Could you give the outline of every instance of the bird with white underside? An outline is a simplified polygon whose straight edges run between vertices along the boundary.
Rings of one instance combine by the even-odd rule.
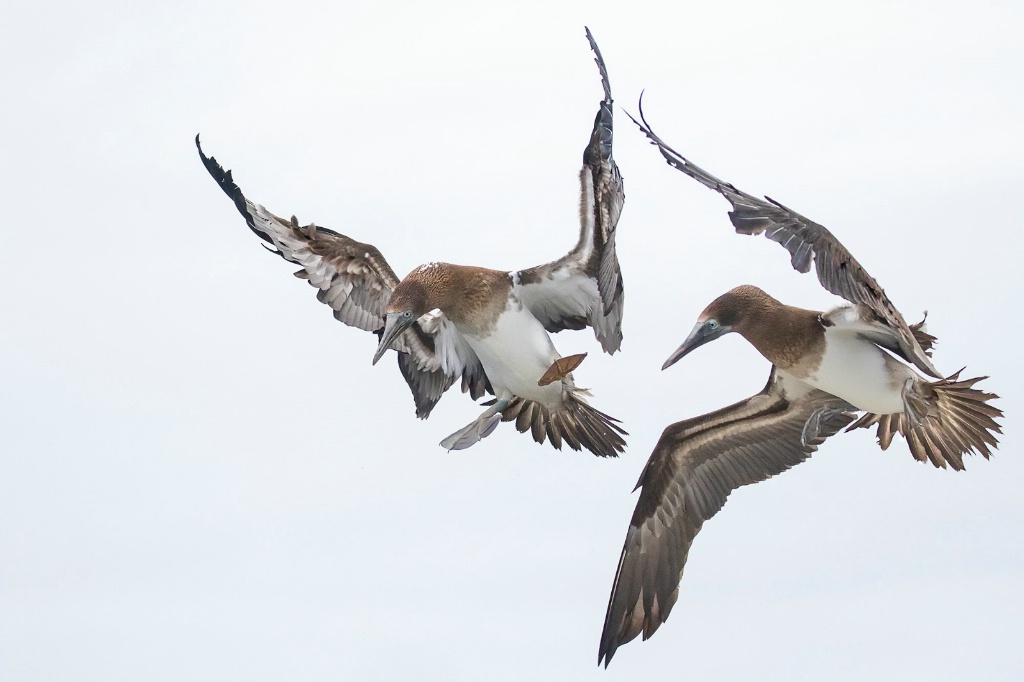
[[[586,354],[562,357],[554,347],[549,333],[591,326],[604,352],[616,353],[622,341],[623,283],[615,248],[616,228],[624,200],[622,179],[612,156],[612,101],[606,66],[589,29],[587,33],[604,89],[580,173],[579,238],[574,250],[554,262],[513,272],[444,263],[427,263],[400,280],[377,248],[313,224],[300,226],[295,218],[285,220],[247,199],[227,172],[195,142],[204,165],[245,219],[249,227],[284,259],[302,266],[296,274],[318,289],[318,299],[332,308],[338,321],[380,335],[374,365],[390,348],[397,351],[399,367],[414,396],[417,417],[426,418],[448,388],[458,380],[475,401],[490,392],[495,398],[478,418],[440,442],[447,449],[466,449],[490,434],[500,421],[514,421],[520,433],[529,430],[538,444],[549,440],[555,448],[585,449],[605,458],[624,451],[626,433],[615,419],[587,404],[588,390],[576,386],[572,373]]]
[[[974,452],[988,458],[996,445],[1002,411],[988,403],[999,396],[973,388],[983,377],[961,380],[958,372],[944,378],[930,358],[935,338],[925,331],[923,322],[909,326],[878,284],[827,229],[774,201],[754,197],[702,170],[663,142],[648,126],[641,111],[640,127],[671,166],[724,196],[733,206],[729,215],[738,234],[763,235],[783,245],[790,253],[793,268],[807,273],[813,263],[821,286],[853,304],[822,312],[785,305],[755,286],[743,285],[728,291],[707,306],[686,338],[664,363],[663,370],[702,345],[733,332],[740,334],[773,364],[767,385],[760,393],[725,408],[667,426],[636,484],[641,490],[616,571],[599,648],[599,663],[608,664],[619,646],[642,634],[646,640],[664,623],[676,601],[690,545],[704,523],[721,509],[730,493],[738,487],[762,481],[806,460],[825,440],[841,430],[877,426],[877,438],[884,451],[897,433],[906,439],[913,457],[943,468],[964,469],[963,455]]]

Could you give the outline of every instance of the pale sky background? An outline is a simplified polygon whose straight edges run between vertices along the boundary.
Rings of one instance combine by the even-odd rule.
[[[277,3],[5,2],[1,9],[0,195],[6,256],[0,278],[0,681],[217,680],[1018,680],[1024,676],[1024,453],[1019,452],[1024,364],[1020,361],[1024,158],[1024,5],[1018,2],[706,3]],[[635,496],[629,493],[664,425],[746,398],[764,385],[769,364],[738,336],[702,349],[665,373],[658,370],[711,298],[740,283],[755,283],[786,302],[824,310],[840,301],[794,271],[778,244],[733,235],[724,200],[668,167],[617,107],[615,151],[628,194],[617,237],[626,290],[623,351],[604,357],[589,330],[556,335],[561,353],[591,352],[575,376],[631,433],[626,455],[614,461],[538,445],[508,424],[470,450],[448,454],[436,444],[482,410],[454,389],[422,423],[392,357],[371,367],[376,338],[336,322],[287,263],[266,253],[200,164],[192,142],[196,132],[254,201],[377,245],[400,275],[431,259],[517,270],[562,256],[576,240],[577,173],[601,92],[583,26],[589,24],[604,54],[617,106],[633,110],[642,88],[650,123],[677,150],[750,193],[766,193],[834,230],[912,321],[927,308],[940,371],[992,376],[982,386],[1003,396],[1005,438],[993,461],[971,458],[962,474],[915,463],[902,441],[883,454],[866,431],[834,437],[806,465],[736,493],[694,542],[678,605],[654,639],[623,646],[606,672],[595,665],[606,601]]]

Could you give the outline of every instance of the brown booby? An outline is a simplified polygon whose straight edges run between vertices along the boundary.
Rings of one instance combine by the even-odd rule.
[[[767,386],[757,395],[720,410],[668,426],[655,447],[636,486],[642,489],[630,524],[612,588],[599,649],[599,663],[608,664],[618,647],[642,633],[645,640],[665,621],[675,603],[690,545],[705,521],[715,515],[735,488],[767,479],[807,459],[825,439],[841,430],[877,425],[879,444],[886,450],[896,432],[904,436],[915,459],[963,470],[963,454],[976,452],[987,458],[997,443],[999,409],[987,403],[998,396],[972,388],[986,376],[960,381],[958,372],[944,379],[929,358],[935,339],[919,324],[909,326],[878,284],[827,229],[774,201],[758,199],[721,181],[678,154],[652,132],[641,112],[641,128],[672,166],[725,196],[733,206],[729,214],[738,233],[764,235],[788,248],[794,269],[807,273],[812,262],[823,287],[853,303],[824,313],[784,305],[757,287],[742,285],[717,298],[703,311],[689,335],[663,365],[664,370],[696,348],[733,331],[742,335],[773,365]],[[937,381],[929,381],[901,359]]]
[[[580,171],[579,241],[570,253],[551,263],[513,272],[444,263],[425,263],[400,280],[378,249],[312,223],[301,227],[295,217],[284,220],[246,198],[227,172],[195,142],[205,167],[236,206],[253,232],[274,247],[270,250],[302,268],[294,274],[318,289],[317,298],[333,308],[336,320],[380,335],[374,365],[389,348],[397,351],[400,369],[413,394],[418,418],[426,418],[446,390],[457,380],[475,401],[487,392],[495,396],[488,409],[470,424],[441,441],[446,449],[465,449],[491,433],[500,421],[515,421],[519,432],[530,430],[538,444],[548,439],[559,450],[564,440],[572,449],[586,448],[598,456],[614,456],[623,451],[625,431],[612,418],[588,405],[586,389],[576,387],[571,373],[584,355],[560,357],[548,333],[591,326],[605,353],[618,351],[622,340],[623,284],[615,248],[615,231],[624,200],[622,179],[612,156],[612,100],[606,66],[589,29],[585,32],[598,66],[604,92]]]

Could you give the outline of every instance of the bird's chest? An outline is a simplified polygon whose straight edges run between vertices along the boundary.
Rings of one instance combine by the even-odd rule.
[[[508,307],[493,319],[493,324],[483,331],[471,327],[458,325],[465,338],[479,358],[495,391],[507,389],[516,395],[546,403],[550,401],[549,393],[560,393],[560,385],[538,387],[537,382],[554,361],[559,357],[546,331],[537,319],[514,298],[510,297]]]
[[[815,366],[809,368],[804,382],[848,401],[857,408],[878,414],[894,413],[903,411],[902,389],[906,380],[914,376],[912,371],[873,343],[855,333],[829,328],[825,334],[825,340],[820,357]]]

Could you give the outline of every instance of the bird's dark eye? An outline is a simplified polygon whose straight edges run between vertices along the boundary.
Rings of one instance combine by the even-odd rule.
[[[706,326],[710,331],[714,331],[718,329],[719,325],[717,321],[712,319],[706,322]]]

